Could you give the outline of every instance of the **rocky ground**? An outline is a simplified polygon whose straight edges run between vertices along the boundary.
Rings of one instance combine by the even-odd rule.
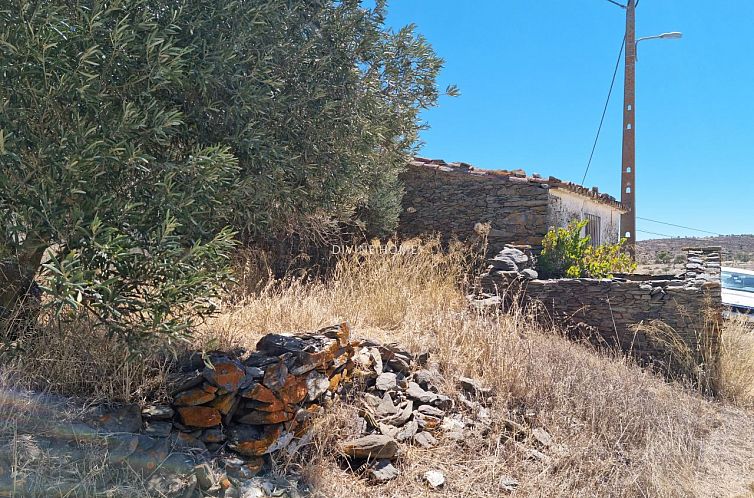
[[[459,377],[454,397],[441,393],[438,386],[446,383],[427,353],[412,355],[395,345],[352,339],[346,323],[303,335],[268,334],[259,341],[257,350],[193,355],[173,379],[172,403],[72,409],[68,400],[25,392],[5,393],[6,398],[22,397],[35,416],[23,418],[14,428],[13,450],[1,453],[6,461],[0,473],[0,496],[133,496],[144,495],[174,498],[296,496],[309,495],[308,485],[293,473],[283,476],[273,471],[281,464],[304,454],[312,443],[311,420],[345,399],[359,410],[341,422],[349,428],[349,436],[337,445],[343,463],[356,477],[377,486],[401,475],[393,462],[403,454],[407,445],[430,449],[438,445],[463,441],[472,430],[479,435],[489,431],[492,422],[488,408],[495,392],[470,378]],[[545,429],[509,420],[506,434],[535,460],[545,460],[553,439]],[[426,471],[423,480],[427,489],[441,489],[446,478],[440,469]],[[35,460],[55,461],[61,472],[31,472]],[[144,489],[130,489],[121,483],[123,474],[136,476]],[[501,491],[511,492],[519,485],[515,479],[506,476],[500,483]]]

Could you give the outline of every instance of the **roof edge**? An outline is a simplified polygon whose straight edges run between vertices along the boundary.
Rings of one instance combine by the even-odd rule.
[[[504,178],[515,183],[526,183],[546,185],[550,188],[565,190],[590,199],[600,203],[608,205],[623,212],[627,212],[623,205],[611,195],[600,192],[596,186],[589,188],[551,176],[545,178],[534,172],[530,177],[523,169],[509,170],[490,170],[477,168],[470,164],[462,162],[453,162],[449,163],[441,159],[431,159],[420,157],[415,157],[409,162],[409,166],[428,168],[447,173],[457,173],[481,176],[489,176],[493,178]]]

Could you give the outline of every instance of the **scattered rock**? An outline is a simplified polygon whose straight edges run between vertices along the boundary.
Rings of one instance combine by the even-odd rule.
[[[385,483],[398,477],[400,473],[392,464],[390,460],[386,459],[380,459],[368,468],[368,474],[371,480],[377,483]]]
[[[509,476],[504,476],[500,478],[499,485],[502,491],[511,492],[515,491],[518,487],[520,482],[515,479]]]
[[[201,490],[207,490],[216,485],[217,479],[210,465],[206,463],[198,464],[194,469],[194,474],[197,480],[197,483]]]
[[[429,432],[425,431],[421,431],[414,435],[413,439],[414,443],[423,448],[428,449],[436,446],[438,443],[435,437]]]
[[[361,459],[371,458],[372,459],[391,459],[395,457],[398,451],[398,446],[395,440],[391,437],[383,435],[370,435],[342,443],[340,447],[342,452],[347,456],[352,458]]]
[[[544,447],[548,447],[552,445],[552,437],[547,431],[542,428],[535,428],[532,432],[533,437],[540,445]]]
[[[377,377],[376,384],[376,388],[381,391],[389,391],[395,389],[397,386],[397,378],[395,373],[388,372],[384,372]]]
[[[459,377],[458,381],[459,385],[463,390],[465,392],[472,396],[481,397],[488,397],[491,393],[491,389],[485,388],[477,381],[470,378],[464,377]]]
[[[445,478],[444,474],[440,471],[435,470],[431,470],[424,473],[423,477],[425,481],[431,489],[438,489],[445,485]]]
[[[379,418],[384,418],[396,415],[399,413],[399,409],[396,407],[390,394],[386,392],[383,397],[379,405],[375,409],[375,415]]]
[[[434,407],[430,405],[422,405],[417,408],[419,412],[425,415],[429,415],[434,417],[441,418],[445,416],[445,412],[438,408]]]
[[[171,419],[174,415],[174,410],[168,405],[149,405],[142,409],[142,417],[148,420],[167,420]]]
[[[179,476],[166,476],[157,474],[151,477],[147,483],[147,487],[154,495],[169,498],[191,498],[197,486],[197,479],[193,474],[187,477]]]
[[[111,411],[108,411],[91,421],[101,432],[117,433],[115,432],[132,433],[139,432],[142,427],[142,419],[141,410],[139,406],[135,404],[128,404]]]
[[[395,436],[395,439],[400,442],[411,440],[417,433],[419,429],[419,426],[416,420],[411,420],[402,427]]]

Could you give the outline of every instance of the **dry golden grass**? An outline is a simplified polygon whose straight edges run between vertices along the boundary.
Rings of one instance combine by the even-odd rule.
[[[719,384],[722,396],[737,405],[746,407],[754,408],[754,323],[740,318],[728,321],[722,335],[719,375]]]
[[[344,401],[317,422],[315,443],[303,454],[281,466],[279,472],[298,470],[312,486],[316,497],[501,496],[500,478],[513,477],[521,483],[514,496],[726,496],[720,483],[726,482],[743,497],[753,478],[746,474],[746,465],[754,465],[754,425],[739,408],[723,407],[678,384],[671,384],[618,356],[610,357],[569,341],[556,331],[543,329],[524,314],[481,314],[467,308],[464,285],[458,285],[474,256],[457,250],[445,255],[435,244],[420,245],[418,253],[354,255],[342,259],[327,280],[288,279],[258,286],[254,276],[245,276],[254,292],[231,299],[234,304],[197,330],[196,346],[210,348],[253,347],[262,333],[309,330],[347,319],[359,337],[399,343],[411,352],[429,351],[447,381],[441,388],[447,393],[454,393],[454,381],[460,374],[477,378],[496,389],[491,432],[471,435],[460,444],[446,440],[437,448],[427,450],[411,447],[397,461],[402,476],[386,485],[372,486],[342,467],[334,443],[351,433],[348,422],[355,408]],[[20,375],[52,386],[60,392],[137,400],[161,384],[165,362],[153,360],[147,365],[135,364],[117,344],[104,341],[87,327],[56,335],[49,329],[43,343],[29,348],[25,360],[13,364]],[[744,328],[727,328],[724,337],[721,364],[722,393],[741,406],[752,406],[754,342]],[[548,430],[556,444],[545,450],[547,461],[528,461],[526,453],[502,435],[506,417]],[[430,468],[444,471],[448,482],[442,491],[429,491],[420,478]]]

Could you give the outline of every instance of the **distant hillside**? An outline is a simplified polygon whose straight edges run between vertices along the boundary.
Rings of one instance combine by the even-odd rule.
[[[685,257],[683,248],[698,246],[718,246],[722,247],[724,261],[735,266],[744,267],[754,267],[754,235],[750,234],[734,235],[707,237],[685,237],[645,240],[637,242],[637,260],[640,265],[660,265],[666,267],[678,267]]]

